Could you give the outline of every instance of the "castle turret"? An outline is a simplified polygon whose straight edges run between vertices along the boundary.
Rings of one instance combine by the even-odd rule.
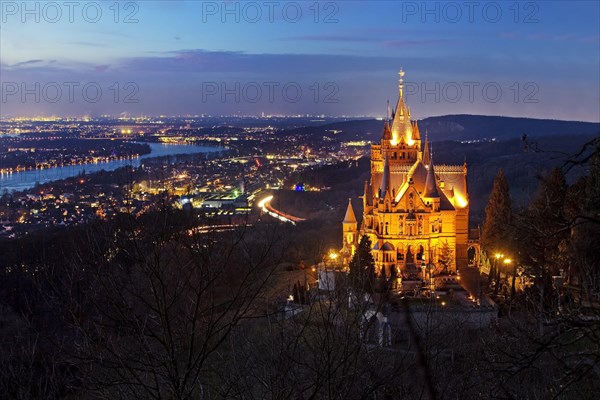
[[[388,142],[392,140],[392,134],[388,121],[385,121],[384,127],[382,140],[384,141],[388,141]]]
[[[428,139],[427,132],[426,135],[425,144],[424,146],[422,160],[425,165],[429,165],[431,160],[430,159],[430,153]]]
[[[415,122],[412,122],[412,136],[413,140],[418,141],[422,140],[421,139],[417,121],[413,121]]]
[[[343,226],[343,247],[342,251],[345,253],[345,257],[350,258],[354,253],[356,249],[358,241],[358,237],[357,222],[355,214],[352,205],[350,197],[347,208],[342,224]]]
[[[379,191],[379,195],[380,201],[383,200],[388,192],[391,191],[391,178],[390,174],[389,161],[387,157],[386,157],[384,161],[383,175],[382,176],[381,185]]]
[[[431,202],[434,211],[439,211],[440,205],[440,195],[437,184],[435,174],[432,157],[430,157],[429,165],[427,171],[423,196],[424,200]]]

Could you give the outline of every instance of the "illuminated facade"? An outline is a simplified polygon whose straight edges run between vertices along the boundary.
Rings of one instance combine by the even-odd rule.
[[[466,181],[467,165],[435,165],[427,139],[423,146],[417,122],[410,120],[410,113],[403,98],[402,71],[400,71],[399,99],[394,112],[386,119],[380,144],[371,144],[371,174],[370,181],[365,182],[363,201],[363,218],[359,227],[350,201],[343,223],[343,252],[348,260],[353,255],[361,236],[367,235],[373,244],[372,252],[378,274],[383,267],[388,277],[393,270],[405,279],[422,279],[427,271],[438,273],[455,271],[458,266],[467,266],[469,200]]]

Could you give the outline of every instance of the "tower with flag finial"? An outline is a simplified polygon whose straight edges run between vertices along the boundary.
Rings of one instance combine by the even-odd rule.
[[[434,165],[427,131],[423,147],[418,122],[411,119],[411,113],[405,102],[403,90],[405,72],[401,69],[399,73],[399,97],[395,108],[390,116],[389,104],[380,142],[371,145],[371,167],[370,180],[365,182],[362,221],[359,227],[350,201],[343,223],[343,246],[351,257],[361,236],[368,235],[373,245],[372,251],[378,273],[384,270],[387,276],[399,276],[406,280],[420,280],[431,274],[438,274],[456,271],[457,266],[467,265],[469,201],[466,178],[467,170],[466,165]],[[451,254],[448,263],[448,250]]]

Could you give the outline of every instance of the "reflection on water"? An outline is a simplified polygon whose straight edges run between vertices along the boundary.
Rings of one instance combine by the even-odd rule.
[[[151,149],[151,153],[136,158],[124,160],[118,160],[94,164],[74,165],[50,168],[42,170],[31,170],[15,172],[8,174],[0,174],[0,191],[8,190],[9,192],[14,190],[19,191],[25,190],[34,186],[38,182],[41,184],[57,180],[64,179],[76,176],[85,171],[86,174],[97,172],[102,170],[111,171],[124,166],[138,167],[143,159],[154,157],[169,156],[187,154],[218,152],[223,150],[222,148],[187,145],[183,145],[152,143],[147,143]]]

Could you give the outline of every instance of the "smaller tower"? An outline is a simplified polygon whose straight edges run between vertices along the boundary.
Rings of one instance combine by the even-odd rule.
[[[381,183],[379,191],[379,202],[383,201],[388,193],[392,191],[391,184],[391,180],[389,163],[387,155],[384,160],[384,165]]]
[[[423,195],[423,199],[431,203],[433,208],[433,212],[438,212],[440,208],[440,196],[434,170],[433,161],[430,155],[429,165],[427,169],[427,174],[426,178],[424,191]]]
[[[349,200],[347,208],[343,222],[343,245],[342,251],[344,254],[344,258],[347,258],[348,262],[353,255],[356,249],[358,242],[358,238],[357,221],[352,207],[351,198]]]
[[[430,165],[430,152],[428,138],[427,132],[426,130],[426,135],[425,144],[424,146],[422,158],[423,164],[428,165]]]

